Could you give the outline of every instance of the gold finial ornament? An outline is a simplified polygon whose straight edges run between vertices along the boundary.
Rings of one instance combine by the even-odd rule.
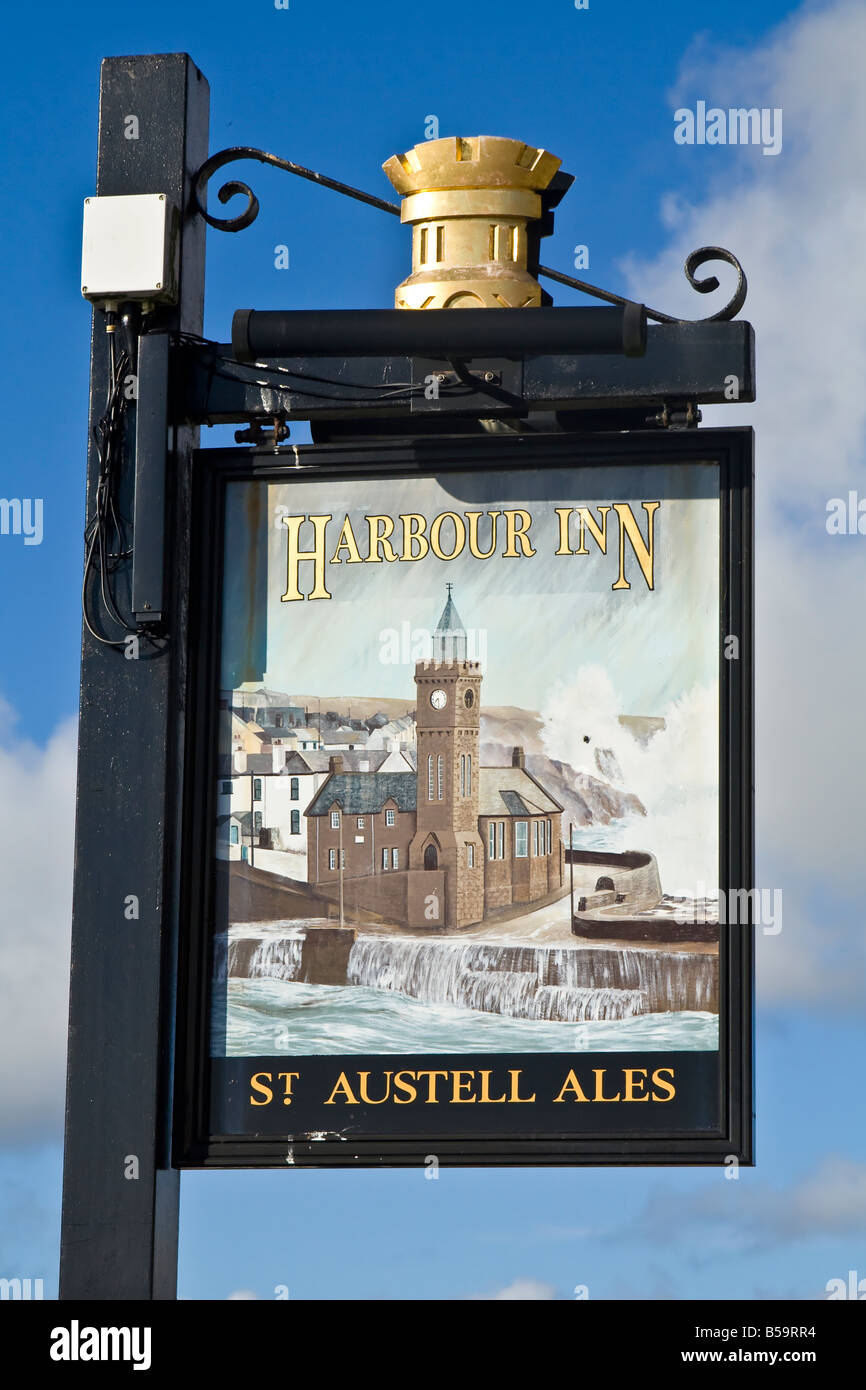
[[[443,138],[418,144],[403,155],[394,155],[382,166],[402,198],[401,221],[413,227],[413,272],[394,292],[397,309],[536,307],[542,303],[542,289],[527,267],[527,224],[542,216],[541,192],[547,188],[562,162],[548,152],[511,139],[488,136]]]

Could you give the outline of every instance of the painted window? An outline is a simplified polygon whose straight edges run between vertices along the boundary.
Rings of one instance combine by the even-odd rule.
[[[492,860],[496,858],[496,823],[491,821],[488,826],[488,859]]]
[[[229,781],[223,781],[221,785],[221,791],[223,795],[231,795],[232,791],[232,783],[229,779]]]
[[[230,828],[230,843],[235,845],[239,843],[239,829],[237,825],[232,825]]]
[[[254,829],[259,832],[262,828],[262,812],[256,811],[254,814]]]
[[[428,756],[428,800],[434,800],[434,769],[433,771],[434,761],[432,754]]]
[[[467,851],[467,860],[468,868],[472,869],[475,865],[475,847],[472,843],[466,845]]]
[[[498,838],[498,845],[499,849],[498,856],[501,860],[505,858],[505,821],[499,821]]]
[[[331,828],[338,829],[340,825],[340,816],[338,811],[332,811],[330,815],[330,820]]]
[[[442,754],[439,754],[437,760],[437,772],[438,794],[438,799],[442,801],[444,793],[444,758]]]
[[[514,824],[514,851],[515,857],[528,857],[528,821],[516,821]]]
[[[533,833],[533,857],[538,857],[539,853],[539,831],[540,827],[538,821],[532,821]]]
[[[300,834],[300,814],[298,810],[291,810],[291,834],[296,835]]]
[[[293,776],[290,780],[290,800],[299,800],[299,779]]]
[[[466,795],[466,754],[460,754],[460,794],[462,798]]]
[[[336,870],[336,850],[331,848],[328,852],[329,860],[329,870]]]
[[[466,754],[466,795],[471,797],[472,791],[472,761],[471,754]]]
[[[395,825],[396,815],[395,811],[392,809],[387,809],[385,814],[386,820],[386,826],[391,827]]]
[[[389,852],[388,848],[382,848],[382,869],[387,871],[389,867]]]
[[[548,855],[552,852],[552,820],[547,818],[546,825],[546,849]]]
[[[253,785],[253,797],[254,801],[262,801],[262,780],[259,778],[255,778]]]
[[[399,852],[398,848],[393,848],[391,852],[391,859],[392,869],[396,870],[399,866]]]
[[[357,817],[357,829],[362,830],[365,828],[365,817]]]

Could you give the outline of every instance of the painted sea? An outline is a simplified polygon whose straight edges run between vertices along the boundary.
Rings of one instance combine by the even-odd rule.
[[[399,993],[360,986],[324,986],[264,978],[231,980],[215,989],[212,1044],[213,1055],[320,1055],[423,1052],[455,1053],[549,1051],[640,1051],[716,1050],[718,1046],[718,1016],[696,1011],[644,1015],[618,1020],[587,1020],[576,1023],[518,1019],[441,1003],[431,1004]]]
[[[719,1044],[714,957],[683,952],[583,946],[560,934],[548,942],[544,939],[569,908],[566,899],[534,915],[532,928],[516,938],[449,939],[366,935],[361,929],[350,951],[346,984],[310,984],[301,979],[305,936],[329,923],[323,919],[236,923],[216,943],[211,1052],[221,1056],[440,1053],[490,1053],[612,1051],[715,1051]],[[581,848],[606,848],[611,838],[608,832],[583,834]],[[674,913],[684,900],[666,898],[657,910]],[[674,997],[691,1006],[671,1010],[659,1004]]]

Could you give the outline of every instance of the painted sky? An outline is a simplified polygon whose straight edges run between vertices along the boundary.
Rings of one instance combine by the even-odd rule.
[[[428,479],[349,480],[334,484],[308,481],[269,486],[267,656],[266,685],[290,693],[414,698],[412,636],[435,629],[451,582],[459,615],[480,651],[485,649],[483,703],[542,710],[556,681],[572,682],[583,665],[603,666],[626,705],[619,713],[659,714],[696,684],[713,685],[718,675],[718,480],[714,465],[697,468],[671,466],[537,472],[531,479],[502,472],[484,478],[463,473]],[[418,513],[430,523],[443,512],[464,513],[472,508],[486,512],[523,509],[532,519],[528,537],[535,554],[502,555],[507,543],[504,516],[496,518],[497,551],[487,560],[471,555],[468,545],[451,561],[430,553],[414,562],[349,563],[346,549],[339,564],[327,564],[325,582],[332,598],[283,602],[287,581],[287,534],[282,515],[334,515],[327,532],[327,556],[333,556],[347,514],[362,557],[368,554],[366,515]],[[600,505],[629,501],[645,541],[649,522],[640,502],[655,500],[652,591],[647,585],[630,542],[626,541],[625,574],[631,588],[613,591],[618,575],[617,513],[609,511],[606,555],[588,536],[585,555],[557,555],[561,534],[555,508],[588,506],[598,521]],[[223,643],[229,666],[248,643],[229,601]],[[245,553],[227,546],[227,593],[232,593],[248,571]],[[247,510],[242,483],[230,487],[230,536],[237,537]],[[478,549],[492,549],[492,521],[480,518]],[[300,592],[312,590],[312,562],[300,562]],[[443,526],[442,550],[449,554],[455,529],[450,521]],[[312,545],[313,525],[306,523],[299,541],[302,550]],[[577,522],[573,516],[568,546],[578,549]]]
[[[783,930],[758,939],[758,1167],[728,1182],[719,1171],[447,1171],[434,1183],[418,1172],[188,1173],[182,1180],[180,1292],[187,1298],[268,1297],[283,1283],[294,1298],[567,1299],[584,1283],[593,1298],[825,1298],[827,1281],[866,1269],[866,1135],[860,1078],[866,1047],[863,836],[864,537],[826,533],[827,501],[866,488],[866,266],[861,249],[866,216],[866,11],[861,0],[731,0],[722,8],[688,1],[596,0],[579,12],[569,0],[477,6],[442,0],[435,13],[397,1],[291,0],[290,9],[231,3],[68,6],[49,0],[4,14],[7,49],[18,56],[0,92],[8,202],[0,395],[7,424],[0,464],[0,496],[45,498],[43,545],[0,536],[0,880],[3,884],[0,1079],[0,1275],[56,1279],[72,840],[89,315],[79,296],[81,204],[93,192],[99,62],[105,54],[188,50],[212,84],[211,149],[258,144],[389,198],[381,161],[422,139],[431,112],[445,133],[501,133],[545,145],[576,175],[543,260],[568,272],[576,244],[589,246],[588,280],[689,318],[712,312],[726,295],[698,297],[681,274],[686,253],[698,245],[729,245],[745,263],[758,342],[758,403],[705,411],[705,423],[757,426],[757,883],[784,891]],[[271,170],[248,166],[262,209],[256,225],[236,237],[209,232],[206,333],[226,342],[234,308],[386,307],[409,266],[408,233],[392,219]],[[676,145],[674,110],[698,103],[783,109],[783,150],[770,158],[754,147]],[[290,269],[275,269],[276,246],[290,246]],[[202,444],[232,443],[231,430],[214,429]],[[557,288],[557,303],[582,302]]]

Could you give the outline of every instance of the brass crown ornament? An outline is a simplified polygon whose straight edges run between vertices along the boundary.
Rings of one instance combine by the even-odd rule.
[[[509,138],[485,136],[449,137],[420,143],[402,155],[393,155],[382,167],[402,198],[401,221],[413,227],[413,273],[395,289],[395,306],[400,309],[534,307],[542,304],[542,289],[527,267],[527,224],[542,216],[541,192],[548,187],[562,161],[548,152]]]

